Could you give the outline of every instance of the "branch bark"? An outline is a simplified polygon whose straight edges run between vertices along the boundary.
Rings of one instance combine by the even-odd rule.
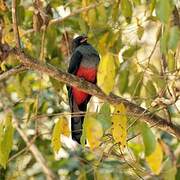
[[[133,112],[133,116],[134,116],[138,117],[138,121],[144,121],[148,123],[153,126],[155,125],[160,129],[174,135],[178,138],[180,138],[180,125],[175,124],[167,121],[159,116],[154,114],[147,110],[125,99],[120,97],[113,94],[110,94],[108,97],[100,88],[93,84],[77,77],[73,75],[62,71],[50,65],[41,63],[40,61],[31,57],[27,55],[21,50],[17,48],[15,48],[10,52],[15,55],[26,68],[40,72],[49,75],[49,76],[67,84],[78,88],[87,93],[95,96],[99,98],[112,104],[116,104],[123,103],[126,107],[128,112]]]
[[[101,2],[98,3],[98,2],[95,3],[90,5],[86,7],[84,7],[73,12],[66,16],[62,18],[62,17],[54,19],[52,19],[49,23],[49,25],[51,25],[63,22],[64,21],[69,18],[74,16],[83,12],[86,12],[97,7],[97,6],[101,4]]]
[[[30,142],[27,136],[24,131],[20,128],[16,120],[15,119],[14,125],[15,123],[15,127],[18,132],[27,145],[28,148],[29,146],[29,149],[36,160],[40,165],[42,168],[42,169],[46,176],[46,179],[49,180],[57,179],[56,176],[47,165],[46,162],[46,161],[39,150],[38,149],[35,145]]]
[[[18,66],[7,71],[1,74],[0,75],[0,81],[1,81],[11,76],[24,71],[28,69],[29,68],[27,68],[24,66],[20,66],[22,65]]]
[[[88,5],[90,6],[84,7],[82,8],[72,12],[68,15],[64,17],[61,17],[53,19],[49,21],[48,27],[54,24],[62,23],[64,21],[69,18],[79,14],[83,12],[88,12],[90,10],[95,8],[103,2],[97,2],[93,4]],[[29,29],[29,30],[25,32],[22,36],[27,35],[25,34],[33,33],[34,31],[34,29]]]
[[[14,36],[16,44],[16,47],[19,48],[20,48],[20,40],[18,27],[17,20],[17,14],[16,7],[17,9],[17,4],[16,0],[12,0],[12,16],[13,26]]]

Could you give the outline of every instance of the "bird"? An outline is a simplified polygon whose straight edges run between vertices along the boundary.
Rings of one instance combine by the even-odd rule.
[[[88,37],[85,35],[80,35],[72,40],[72,52],[68,69],[68,73],[72,74],[78,77],[90,82],[94,84],[96,84],[97,80],[97,75],[98,65],[100,61],[100,57],[99,54],[95,48],[89,43],[88,42]],[[87,108],[87,105],[91,97],[92,96],[82,91],[75,87],[69,86],[67,86],[69,103],[70,108],[71,112],[71,131],[72,139],[78,143],[80,144],[81,136],[82,136],[82,132],[84,117],[82,114],[78,116],[79,111],[80,112],[86,112]]]

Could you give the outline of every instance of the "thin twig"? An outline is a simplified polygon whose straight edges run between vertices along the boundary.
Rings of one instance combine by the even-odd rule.
[[[62,18],[61,17],[59,18],[54,19],[49,22],[49,25],[60,23],[69,18],[79,14],[83,12],[86,12],[90,10],[95,8],[103,2],[97,3],[97,2],[93,4],[88,5],[90,6],[84,7],[82,8],[77,10]]]
[[[69,18],[77,15],[82,13],[83,12],[88,12],[90,10],[95,8],[103,2],[97,2],[93,4],[88,5],[90,6],[84,7],[82,8],[72,12],[68,15],[64,17],[60,17],[53,19],[49,21],[48,27],[54,24],[62,23],[64,21]],[[34,29],[29,29],[29,30],[25,32],[22,36],[23,36],[30,33],[34,32]],[[42,28],[44,28],[43,26]]]
[[[47,180],[52,180],[56,178],[56,176],[47,165],[46,162],[46,161],[39,150],[38,149],[35,145],[36,144],[32,144],[30,140],[28,138],[26,134],[19,126],[17,120],[15,120],[14,123],[15,127],[18,132],[29,148],[29,149],[38,163],[41,165],[42,169],[46,176]]]
[[[17,66],[11,69],[0,74],[0,81],[4,80],[9,77],[16,74],[23,72],[28,69],[27,67],[20,65],[18,66]]]
[[[17,18],[17,10],[16,12],[17,5],[16,0],[12,0],[12,16],[13,26],[14,36],[17,49],[18,48],[20,48],[20,39],[18,27]]]

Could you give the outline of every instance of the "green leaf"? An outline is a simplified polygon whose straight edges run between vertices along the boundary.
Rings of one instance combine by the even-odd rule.
[[[127,0],[121,0],[121,10],[124,17],[125,17],[127,22],[130,23],[132,16],[132,6],[131,1]]]
[[[134,79],[128,89],[129,89],[129,92],[131,95],[136,97],[140,95],[140,93],[142,85],[143,77],[143,73],[141,72],[137,73],[139,74],[134,75]]]
[[[137,33],[139,39],[140,41],[144,33],[144,28],[142,26],[138,26]]]
[[[89,26],[95,27],[97,23],[97,17],[96,10],[95,9],[91,9],[88,13],[88,22],[86,22],[90,25]]]
[[[111,118],[110,114],[111,116],[110,112],[111,113],[110,107],[108,103],[104,103],[101,108],[98,114],[97,115],[97,120],[101,123],[104,130],[104,131],[110,128],[111,126]]]
[[[176,177],[177,169],[173,164],[171,159],[168,157],[164,162],[162,165],[161,171],[160,173],[160,177],[164,180],[173,180],[177,179],[174,177]]]
[[[171,28],[169,36],[168,47],[170,49],[175,50],[177,46],[180,39],[180,29],[176,26],[175,26]]]
[[[160,39],[160,49],[163,54],[166,54],[168,49],[168,47],[169,33],[167,29],[166,29],[162,35]]]
[[[133,56],[140,48],[140,46],[135,45],[133,46],[132,46],[123,52],[122,57],[123,55],[123,59],[127,60],[129,58]]]
[[[57,44],[56,43],[57,35],[57,31],[55,26],[51,26],[51,28],[47,28],[47,37],[46,35],[47,39],[47,50],[49,54],[53,54],[52,53],[55,48]]]
[[[154,86],[152,81],[149,80],[146,85],[146,92],[147,96],[151,98],[155,98],[156,94],[156,90],[155,86]]]
[[[117,20],[119,13],[119,3],[114,3],[112,10],[112,18],[114,22]]]
[[[174,55],[175,57],[174,52],[170,51],[168,53],[168,57],[167,55],[168,59],[167,57],[168,69],[170,71],[174,71],[175,69],[176,63],[175,59]]]
[[[157,16],[160,20],[161,22],[167,24],[169,20],[173,7],[172,4],[172,0],[159,0],[159,1],[156,5],[156,12]]]
[[[51,0],[50,3],[51,7],[56,8],[63,4],[64,1],[60,0]]]
[[[0,128],[1,132],[0,135],[1,133],[0,142],[0,165],[4,167],[5,169],[8,161],[9,155],[11,151],[13,144],[13,139],[14,129],[12,125],[12,116],[9,112],[6,116],[5,122],[3,126],[3,124],[1,121]]]
[[[153,12],[156,5],[156,0],[151,0],[150,3],[150,10],[151,16]]]
[[[25,11],[24,6],[21,5],[17,7],[17,21],[19,25],[22,25],[23,22],[25,17]]]
[[[140,5],[141,4],[141,0],[133,0],[133,4],[136,5]]]
[[[127,89],[129,80],[129,70],[127,68],[125,69],[121,71],[120,70],[119,77],[119,90],[122,95]]]
[[[154,152],[156,145],[156,141],[155,136],[152,131],[148,126],[146,123],[142,123],[141,128],[142,135],[145,148],[145,156],[148,156]]]
[[[103,4],[97,7],[97,13],[99,22],[103,24],[107,22],[107,19],[106,10]]]

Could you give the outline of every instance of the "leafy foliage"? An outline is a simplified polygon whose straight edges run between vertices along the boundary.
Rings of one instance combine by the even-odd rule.
[[[68,140],[64,143],[61,136],[69,136],[70,132],[68,121],[70,116],[66,89],[64,84],[39,72],[29,70],[9,77],[0,82],[0,179],[46,179],[47,175],[30,148],[33,144],[44,158],[43,162],[54,174],[62,179],[147,179],[179,179],[180,170],[179,165],[179,150],[180,144],[176,138],[171,136],[166,132],[159,131],[156,124],[152,127],[148,124],[143,123],[142,115],[128,109],[122,104],[114,106],[96,99],[92,99],[89,105],[89,109],[86,113],[83,128],[83,136],[81,140],[83,146],[71,144]],[[101,60],[98,71],[97,82],[98,86],[107,94],[113,93],[127,99],[172,122],[179,123],[179,97],[180,41],[179,12],[180,4],[178,0],[106,0],[102,1],[88,0],[67,1],[51,0],[44,1],[36,0],[33,4],[30,0],[24,1],[17,0],[17,21],[19,30],[21,46],[27,54],[61,70],[66,71],[71,50],[71,41],[76,34],[88,34],[88,40],[100,53]],[[7,43],[11,46],[15,46],[12,17],[12,8],[11,1],[0,0],[0,45]],[[10,54],[4,61],[0,50],[0,76],[19,65],[20,61]],[[13,128],[14,120],[29,139],[28,143],[24,141],[21,133]],[[59,159],[54,157],[53,151],[58,155]],[[59,23],[53,20],[60,17]],[[79,114],[71,114],[75,116]]]

